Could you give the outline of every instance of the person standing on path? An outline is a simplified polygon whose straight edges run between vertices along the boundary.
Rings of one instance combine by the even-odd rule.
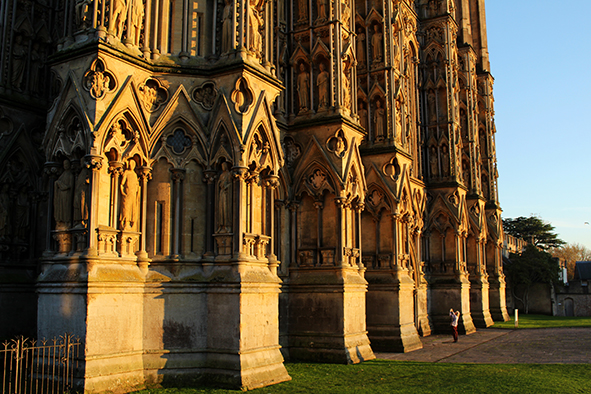
[[[458,325],[460,313],[459,311],[454,312],[453,307],[450,311],[451,324],[454,342],[458,342]]]

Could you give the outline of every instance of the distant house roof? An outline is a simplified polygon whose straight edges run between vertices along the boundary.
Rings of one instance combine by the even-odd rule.
[[[577,278],[583,280],[591,280],[591,261],[578,261],[577,263],[576,261],[575,272],[575,278]]]

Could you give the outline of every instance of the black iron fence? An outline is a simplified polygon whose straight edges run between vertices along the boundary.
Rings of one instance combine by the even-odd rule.
[[[71,335],[67,334],[51,340],[31,340],[23,337],[2,343],[0,347],[0,360],[3,364],[2,383],[2,394],[41,394],[45,393],[52,394],[71,392],[74,376],[74,372],[78,367],[77,363],[80,341]]]

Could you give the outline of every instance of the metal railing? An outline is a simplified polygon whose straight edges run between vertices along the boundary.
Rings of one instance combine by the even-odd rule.
[[[74,376],[74,372],[78,367],[78,354],[80,346],[80,340],[68,334],[49,340],[32,340],[22,337],[2,343],[0,347],[0,360],[3,364],[2,383],[2,394],[40,394],[44,393],[53,394],[72,392],[72,387]]]

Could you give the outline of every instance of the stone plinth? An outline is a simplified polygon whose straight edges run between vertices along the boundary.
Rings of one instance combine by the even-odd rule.
[[[365,300],[367,284],[356,268],[301,268],[293,271],[288,298],[289,310],[288,324],[289,328],[289,359],[314,362],[357,363],[375,358],[367,335],[365,319]]]
[[[414,284],[407,271],[387,269],[383,270],[368,270],[365,275],[369,284],[368,289],[366,307],[368,336],[375,351],[394,352],[408,352],[422,348],[422,344],[417,332],[414,319],[415,313]]]

